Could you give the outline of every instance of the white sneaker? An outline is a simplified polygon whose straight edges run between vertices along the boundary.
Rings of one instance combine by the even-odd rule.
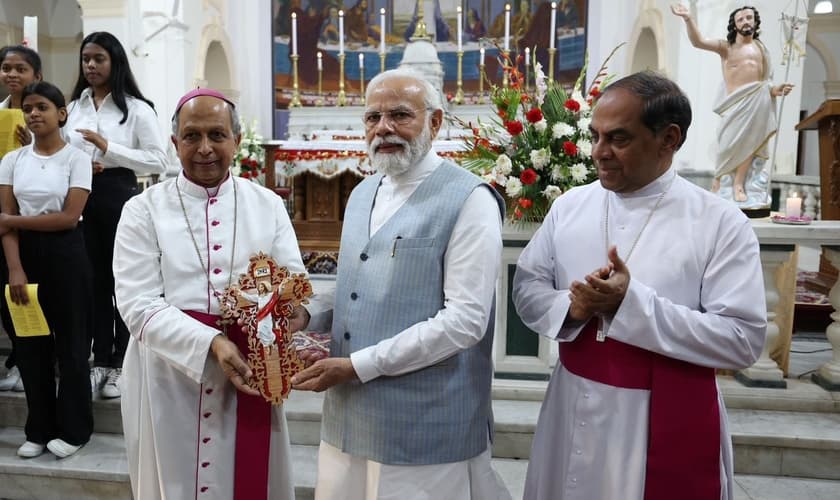
[[[17,449],[17,455],[23,458],[33,458],[41,455],[45,450],[45,445],[27,441]]]
[[[111,369],[106,367],[93,367],[90,371],[90,376],[91,392],[94,396],[100,393],[101,390],[104,385],[109,373]]]
[[[61,439],[57,438],[48,442],[46,446],[49,450],[51,452],[59,458],[65,458],[72,455],[78,451],[83,445],[70,445]]]
[[[14,367],[10,368],[5,377],[0,380],[0,391],[5,391],[14,390],[19,383],[22,391],[22,382],[19,370],[17,366],[12,366]]]
[[[119,398],[121,395],[120,382],[122,369],[120,368],[115,368],[110,370],[105,383],[100,392],[102,398],[108,399]]]

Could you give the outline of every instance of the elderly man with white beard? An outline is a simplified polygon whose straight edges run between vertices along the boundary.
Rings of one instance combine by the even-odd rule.
[[[505,206],[496,192],[476,176],[438,156],[430,147],[444,119],[440,98],[433,86],[413,71],[401,69],[381,73],[368,84],[364,120],[370,160],[379,172],[357,185],[347,204],[341,241],[334,310],[311,317],[310,329],[332,322],[331,357],[314,363],[291,380],[297,390],[327,391],[324,405],[316,500],[417,499],[507,499],[511,498],[490,465],[492,348],[495,288],[502,246],[500,229]]]

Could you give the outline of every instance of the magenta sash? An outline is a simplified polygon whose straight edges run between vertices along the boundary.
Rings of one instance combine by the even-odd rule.
[[[592,319],[573,342],[560,344],[560,360],[565,368],[578,376],[616,387],[650,390],[649,429],[645,483],[645,500],[716,500],[720,498],[720,419],[714,369],[700,366],[668,357],[608,338],[603,343],[596,340],[597,320]]]
[[[234,500],[256,500],[268,498],[268,486],[271,431],[271,405],[262,396],[253,396],[237,391],[237,410],[234,471]],[[241,325],[234,324],[228,325],[226,333],[229,339],[234,342],[242,353],[248,355],[247,334],[241,330]],[[189,316],[209,326],[217,328],[220,316],[194,311],[184,311]]]

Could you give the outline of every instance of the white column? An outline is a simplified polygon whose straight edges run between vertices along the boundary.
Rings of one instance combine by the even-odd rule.
[[[765,295],[767,311],[767,331],[764,347],[758,360],[751,366],[736,373],[735,378],[745,385],[752,387],[760,387],[783,388],[787,387],[783,372],[769,355],[779,339],[780,331],[776,319],[776,308],[780,299],[776,281],[776,273],[780,266],[787,262],[795,247],[794,245],[761,245],[761,258],[765,289]]]
[[[831,315],[833,322],[827,327],[826,335],[833,349],[833,356],[831,360],[823,365],[816,373],[812,375],[812,380],[826,390],[835,391],[840,391],[840,280],[838,280],[830,290],[828,298],[834,310]],[[835,267],[840,267],[840,246],[828,246],[824,247],[826,256]]]

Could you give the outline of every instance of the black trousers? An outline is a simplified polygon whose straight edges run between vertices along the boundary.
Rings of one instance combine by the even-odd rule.
[[[93,176],[91,193],[83,213],[85,242],[93,273],[93,327],[90,333],[92,340],[94,360],[94,366],[121,368],[129,337],[129,332],[114,303],[114,280],[112,266],[115,236],[118,223],[124,203],[138,192],[136,175],[132,170],[124,168],[111,168]]]
[[[9,311],[7,302],[4,299],[0,301],[0,323],[11,341],[12,349],[9,355],[5,361],[5,366],[7,370],[16,366],[15,355],[15,348],[16,338],[14,328]],[[3,250],[0,244],[0,292],[4,291],[5,287],[8,283],[8,269]]]
[[[87,443],[93,430],[93,422],[88,360],[89,354],[88,332],[91,315],[91,278],[82,229],[78,228],[72,230],[53,232],[19,231],[21,261],[29,283],[39,284],[38,298],[52,334],[46,336],[18,337],[16,344],[17,363],[23,380],[28,409],[25,431],[28,441],[44,444],[57,436],[73,446]],[[57,359],[60,376],[56,398],[55,363]]]

